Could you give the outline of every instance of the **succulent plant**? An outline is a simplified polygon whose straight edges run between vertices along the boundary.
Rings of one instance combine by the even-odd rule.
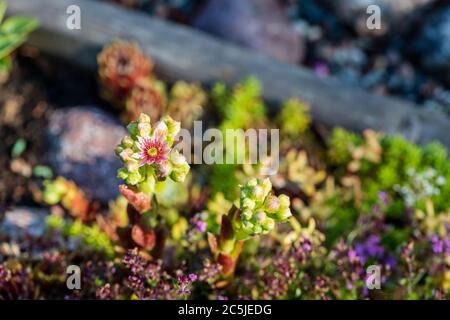
[[[157,249],[162,249],[163,242],[161,230],[155,230],[156,224],[148,223],[146,213],[152,216],[152,222],[156,218],[154,214],[158,207],[156,194],[160,193],[160,199],[168,199],[164,194],[164,187],[167,179],[179,183],[184,181],[190,169],[189,165],[183,155],[177,150],[172,149],[176,136],[180,129],[180,123],[166,116],[152,126],[149,116],[142,113],[137,121],[131,122],[128,126],[129,136],[124,137],[115,150],[125,166],[118,170],[118,177],[124,180],[126,184],[119,187],[122,194],[128,201],[128,216],[131,226],[124,229],[124,238],[130,238],[139,246],[148,250]]]
[[[280,168],[275,176],[271,177],[275,187],[281,189],[285,188],[290,189],[294,188],[294,192],[301,190],[309,197],[313,196],[316,191],[316,186],[325,180],[326,176],[326,172],[323,170],[316,170],[308,164],[308,158],[307,154],[304,150],[298,151],[292,148],[281,161]]]
[[[276,222],[282,222],[287,220],[292,215],[290,209],[290,199],[285,195],[276,196],[272,194],[272,186],[269,179],[252,179],[241,187],[240,200],[240,207],[233,206],[227,214],[222,216],[220,235],[217,237],[210,233],[208,236],[208,241],[212,252],[216,260],[222,267],[222,272],[223,276],[228,277],[234,273],[237,261],[242,249],[244,241],[258,235],[266,234],[273,230]]]
[[[293,98],[286,101],[283,105],[280,113],[276,121],[282,133],[292,138],[296,138],[303,133],[308,129],[311,123],[311,118],[309,114],[309,106],[295,98]]]
[[[132,120],[137,120],[140,114],[144,113],[149,115],[152,120],[159,120],[164,112],[166,107],[167,101],[165,85],[164,83],[156,79],[147,78],[140,78],[132,88],[126,101],[126,105],[127,119]]]
[[[115,252],[112,242],[106,233],[105,233],[96,225],[91,226],[84,224],[79,220],[71,222],[66,221],[62,218],[55,215],[50,215],[46,221],[47,226],[52,229],[58,230],[65,236],[81,241],[81,244],[96,251],[101,252],[113,259]]]
[[[90,206],[90,202],[85,195],[83,191],[79,189],[75,183],[60,176],[53,180],[48,180],[44,182],[43,201],[50,205],[55,205],[59,203],[74,217],[83,220],[87,219],[88,217]]]
[[[240,203],[240,216],[233,220],[233,227],[236,233],[237,240],[244,240],[249,237],[261,234],[266,234],[274,228],[276,222],[281,222],[286,220],[292,215],[290,209],[290,200],[288,196],[284,195],[276,196],[271,194],[272,186],[270,180],[266,178],[265,180],[252,179],[241,188]]]
[[[189,83],[182,81],[177,81],[171,89],[170,96],[170,101],[168,105],[167,112],[174,120],[181,122],[181,126],[184,128],[191,128],[195,120],[199,119],[202,115],[204,110],[203,109],[207,101],[207,96],[199,84],[193,83]]]
[[[139,80],[150,77],[153,69],[153,62],[145,56],[137,44],[120,40],[114,42],[103,49],[97,58],[98,66],[98,71],[100,82],[104,90],[103,93],[106,98],[114,102],[120,101],[124,101]]]
[[[362,159],[374,163],[380,163],[381,159],[382,148],[380,144],[381,135],[372,130],[365,130],[363,133],[363,137],[364,139],[361,145],[351,147],[352,161],[348,165],[348,170],[351,172],[356,172],[361,168],[362,164]]]
[[[21,45],[26,41],[28,34],[35,30],[39,26],[38,20],[30,17],[20,16],[13,16],[3,20],[7,9],[7,3],[4,1],[0,1],[0,84],[7,80],[8,75],[12,67],[11,54]]]
[[[261,85],[254,77],[249,77],[239,83],[231,89],[227,88],[225,84],[221,83],[217,83],[214,87],[212,93],[212,100],[216,107],[223,117],[223,121],[221,125],[221,129],[236,129],[241,128],[245,129],[253,127],[258,127],[267,121],[266,116],[266,107],[261,97]]]

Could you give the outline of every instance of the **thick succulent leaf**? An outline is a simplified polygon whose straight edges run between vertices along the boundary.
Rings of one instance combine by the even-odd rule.
[[[4,34],[8,34],[25,35],[35,30],[38,26],[38,20],[29,17],[21,16],[14,16],[9,18],[4,22],[0,28],[0,32]]]
[[[25,38],[17,35],[0,35],[0,59],[1,59],[9,55],[25,41]]]
[[[0,1],[0,23],[2,22],[7,8],[7,5],[5,1]]]

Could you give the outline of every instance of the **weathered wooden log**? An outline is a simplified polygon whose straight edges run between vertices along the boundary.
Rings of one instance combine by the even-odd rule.
[[[9,14],[27,14],[40,18],[41,28],[32,35],[30,43],[45,52],[68,60],[81,66],[94,70],[96,66],[96,55],[102,46],[117,38],[122,38],[137,41],[156,62],[158,73],[167,80],[182,79],[199,82],[208,85],[218,80],[231,84],[247,76],[252,75],[258,78],[264,86],[264,97],[275,105],[289,97],[297,97],[311,104],[313,117],[321,123],[331,126],[341,126],[357,131],[370,128],[390,133],[400,133],[412,140],[422,144],[437,139],[450,149],[450,119],[441,113],[417,109],[411,104],[398,99],[379,96],[368,93],[361,89],[346,85],[333,78],[321,79],[305,68],[281,63],[271,59],[218,40],[192,29],[153,18],[145,14],[127,10],[111,4],[89,0],[9,0]],[[81,30],[69,30],[66,25],[67,15],[66,10],[71,5],[78,5],[81,9]]]

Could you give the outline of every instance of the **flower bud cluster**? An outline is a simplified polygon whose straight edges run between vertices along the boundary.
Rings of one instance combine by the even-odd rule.
[[[241,188],[240,203],[241,212],[240,217],[240,221],[235,222],[233,227],[241,234],[243,233],[251,236],[259,234],[265,234],[274,228],[276,222],[281,222],[286,220],[292,215],[290,209],[290,201],[289,197],[283,194],[277,197],[271,193],[272,187],[270,180],[268,178],[263,180],[259,179],[253,179]]]
[[[170,116],[166,116],[152,126],[149,116],[142,113],[139,117],[137,121],[131,122],[128,126],[129,135],[125,136],[122,141],[115,150],[117,154],[123,162],[123,167],[118,170],[118,177],[125,181],[129,185],[136,186],[142,191],[148,193],[154,192],[155,184],[156,181],[162,181],[169,177],[176,182],[183,182],[190,169],[185,157],[176,150],[173,150],[173,144],[176,136],[180,130],[180,123],[173,120]]]

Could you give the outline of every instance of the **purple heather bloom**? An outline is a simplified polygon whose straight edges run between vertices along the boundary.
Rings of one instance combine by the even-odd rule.
[[[191,272],[188,276],[190,281],[193,282],[195,282],[198,278],[196,274],[192,273]]]
[[[396,267],[397,263],[397,261],[394,256],[390,255],[387,257],[386,258],[385,262],[387,266],[388,266],[392,269]]]
[[[357,262],[358,256],[358,255],[356,251],[352,249],[349,249],[348,252],[348,257],[351,263],[355,262],[356,260]]]
[[[199,238],[202,237],[205,232],[207,228],[207,226],[206,222],[202,220],[201,213],[196,213],[189,221],[189,225],[190,223],[189,229],[187,233],[187,237],[189,242],[194,242],[198,241]]]
[[[5,266],[1,265],[0,266],[0,282],[3,281],[5,281],[7,276],[8,276],[8,271]]]
[[[367,238],[365,242],[361,243],[357,243],[355,246],[355,250],[357,253],[361,258],[361,262],[364,263],[370,258],[380,258],[384,255],[385,251],[383,247],[380,244],[381,241],[380,236],[376,235],[372,235]]]
[[[303,250],[307,252],[311,252],[312,250],[312,244],[310,240],[305,236],[303,238],[302,246]]]
[[[111,285],[108,283],[103,286],[97,289],[96,292],[96,298],[100,300],[110,300],[114,298],[111,289]]]
[[[447,237],[445,237],[444,242],[446,250],[446,253],[449,254],[450,254],[450,239]]]
[[[198,221],[197,224],[197,228],[198,228],[201,233],[202,231],[202,233],[206,231],[206,228],[207,224],[203,221]]]
[[[378,198],[382,203],[386,205],[387,203],[388,205],[389,198],[387,192],[383,191],[379,191],[381,192],[378,192]]]
[[[184,275],[179,275],[177,278],[178,283],[179,287],[178,289],[178,293],[180,297],[184,296],[188,296],[191,294],[190,285],[198,279],[197,275],[191,272],[188,276]]]
[[[444,253],[446,254],[450,254],[450,241],[448,237],[446,237],[443,239],[441,239],[438,235],[434,234],[436,235],[431,236],[430,241],[431,241],[433,253],[438,254]]]

